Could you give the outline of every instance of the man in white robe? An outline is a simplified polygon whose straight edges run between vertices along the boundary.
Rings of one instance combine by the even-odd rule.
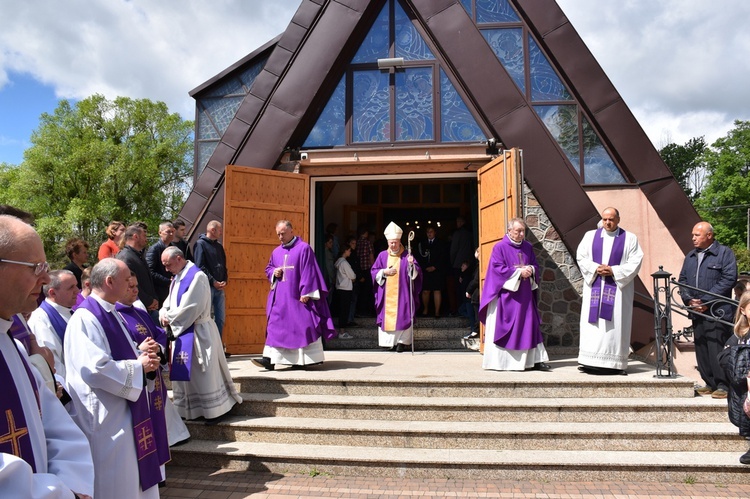
[[[643,253],[634,234],[619,227],[620,218],[618,210],[609,206],[602,213],[602,228],[586,232],[577,250],[577,262],[584,280],[584,290],[580,322],[579,370],[591,374],[626,374],[630,345],[634,291],[634,280],[637,276],[642,262]]]
[[[2,215],[0,219],[0,279],[3,284],[0,288],[0,363],[2,390],[0,394],[0,498],[44,498],[90,497],[94,491],[94,469],[87,439],[69,416],[52,391],[47,389],[38,373],[29,366],[28,360],[8,334],[14,314],[34,311],[42,286],[49,281],[48,270],[41,240],[32,227],[14,217]]]
[[[75,303],[79,290],[76,283],[75,275],[70,270],[58,270],[49,273],[51,281],[42,288],[46,297],[42,305],[33,312],[28,321],[28,326],[36,337],[37,343],[50,349],[54,358],[55,373],[64,379],[66,374],[63,353],[63,339],[66,327],[72,313],[71,308]]]
[[[91,273],[92,292],[71,317],[65,334],[64,349],[68,388],[76,410],[74,419],[89,439],[95,467],[95,498],[159,498],[158,483],[164,479],[158,467],[161,463],[150,461],[150,456],[155,456],[153,431],[136,416],[137,408],[133,406],[145,400],[147,413],[148,401],[141,396],[149,389],[146,375],[159,368],[159,360],[155,352],[137,352],[130,335],[115,310],[115,303],[126,295],[131,273],[125,262],[107,257],[96,264]],[[129,358],[117,359],[124,356],[121,350],[125,350]]]
[[[170,326],[175,339],[171,376],[175,406],[181,417],[188,419],[205,418],[208,423],[216,423],[229,412],[234,405],[243,402],[234,385],[223,350],[222,341],[217,327],[211,316],[211,290],[207,276],[191,262],[187,261],[179,248],[173,246],[165,249],[161,257],[165,269],[174,275],[170,291],[159,313],[160,322],[164,326]],[[181,371],[189,378],[178,380],[177,374]]]

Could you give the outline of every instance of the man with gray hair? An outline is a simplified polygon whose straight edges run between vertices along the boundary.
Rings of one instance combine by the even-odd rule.
[[[63,353],[63,343],[67,324],[72,314],[71,309],[76,302],[78,291],[75,275],[70,270],[57,270],[49,273],[50,282],[42,287],[46,298],[31,315],[28,321],[29,327],[35,335],[38,343],[49,348],[53,352],[56,373],[64,379],[66,375]]]
[[[75,424],[52,392],[43,386],[43,380],[29,365],[26,355],[22,353],[8,334],[12,317],[19,313],[29,313],[35,309],[41,288],[49,282],[48,268],[41,239],[31,226],[12,216],[0,215],[0,296],[0,379],[4,387],[0,391],[0,435],[7,435],[0,443],[0,496],[17,498],[58,497],[91,497],[94,489],[94,470],[89,444],[85,436]]]
[[[146,351],[138,351],[130,335],[115,310],[115,303],[127,296],[131,272],[123,261],[107,257],[95,265],[91,273],[92,293],[79,307],[69,321],[65,336],[64,349],[68,388],[76,411],[74,419],[89,439],[95,467],[95,497],[159,498],[158,483],[164,479],[159,465],[162,465],[149,409],[148,392],[154,389],[153,382],[147,382],[147,375],[159,368],[158,346],[153,339],[141,346]]]

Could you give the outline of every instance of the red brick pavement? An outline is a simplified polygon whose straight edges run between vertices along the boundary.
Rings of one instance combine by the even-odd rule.
[[[651,499],[672,498],[750,498],[750,484],[734,485],[645,482],[636,483],[612,482],[597,483],[488,481],[472,480],[379,478],[375,477],[346,477],[340,476],[260,473],[210,469],[191,469],[170,465],[167,469],[167,487],[161,489],[161,496],[167,498],[192,498],[237,499],[249,497],[267,499],[355,498],[450,497],[537,498],[552,499],[647,498]]]

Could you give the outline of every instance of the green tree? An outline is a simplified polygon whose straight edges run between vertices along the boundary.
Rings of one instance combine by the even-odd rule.
[[[707,145],[703,136],[697,138],[693,138],[683,145],[671,143],[664,147],[658,152],[687,195],[693,201],[699,196],[706,183],[706,169],[703,163],[703,155],[707,149]]]
[[[114,219],[128,222],[142,220],[155,230],[160,220],[173,218],[177,214],[189,192],[192,182],[193,122],[184,120],[176,113],[170,114],[165,103],[119,97],[111,102],[99,94],[73,104],[62,99],[53,114],[44,113],[31,138],[32,146],[24,152],[24,162],[18,167],[3,164],[0,173],[0,185],[6,189],[0,194],[0,202],[12,204],[33,213],[50,261],[61,257],[62,245],[67,238],[77,236],[89,242],[94,250],[104,238],[104,230],[109,221]]]
[[[701,216],[713,224],[718,241],[737,249],[746,247],[748,218],[748,208],[750,208],[750,130],[750,121],[736,120],[733,127],[726,136],[717,140],[703,153],[703,161],[709,176],[707,184],[696,201],[695,206]]]

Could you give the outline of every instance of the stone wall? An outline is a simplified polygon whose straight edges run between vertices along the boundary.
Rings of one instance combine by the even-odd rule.
[[[524,184],[526,215],[525,219],[530,231],[526,238],[533,244],[541,271],[541,278],[539,307],[542,323],[542,329],[546,347],[577,347],[579,343],[579,325],[583,279],[576,264],[575,256],[570,254],[546,214],[529,188]]]

